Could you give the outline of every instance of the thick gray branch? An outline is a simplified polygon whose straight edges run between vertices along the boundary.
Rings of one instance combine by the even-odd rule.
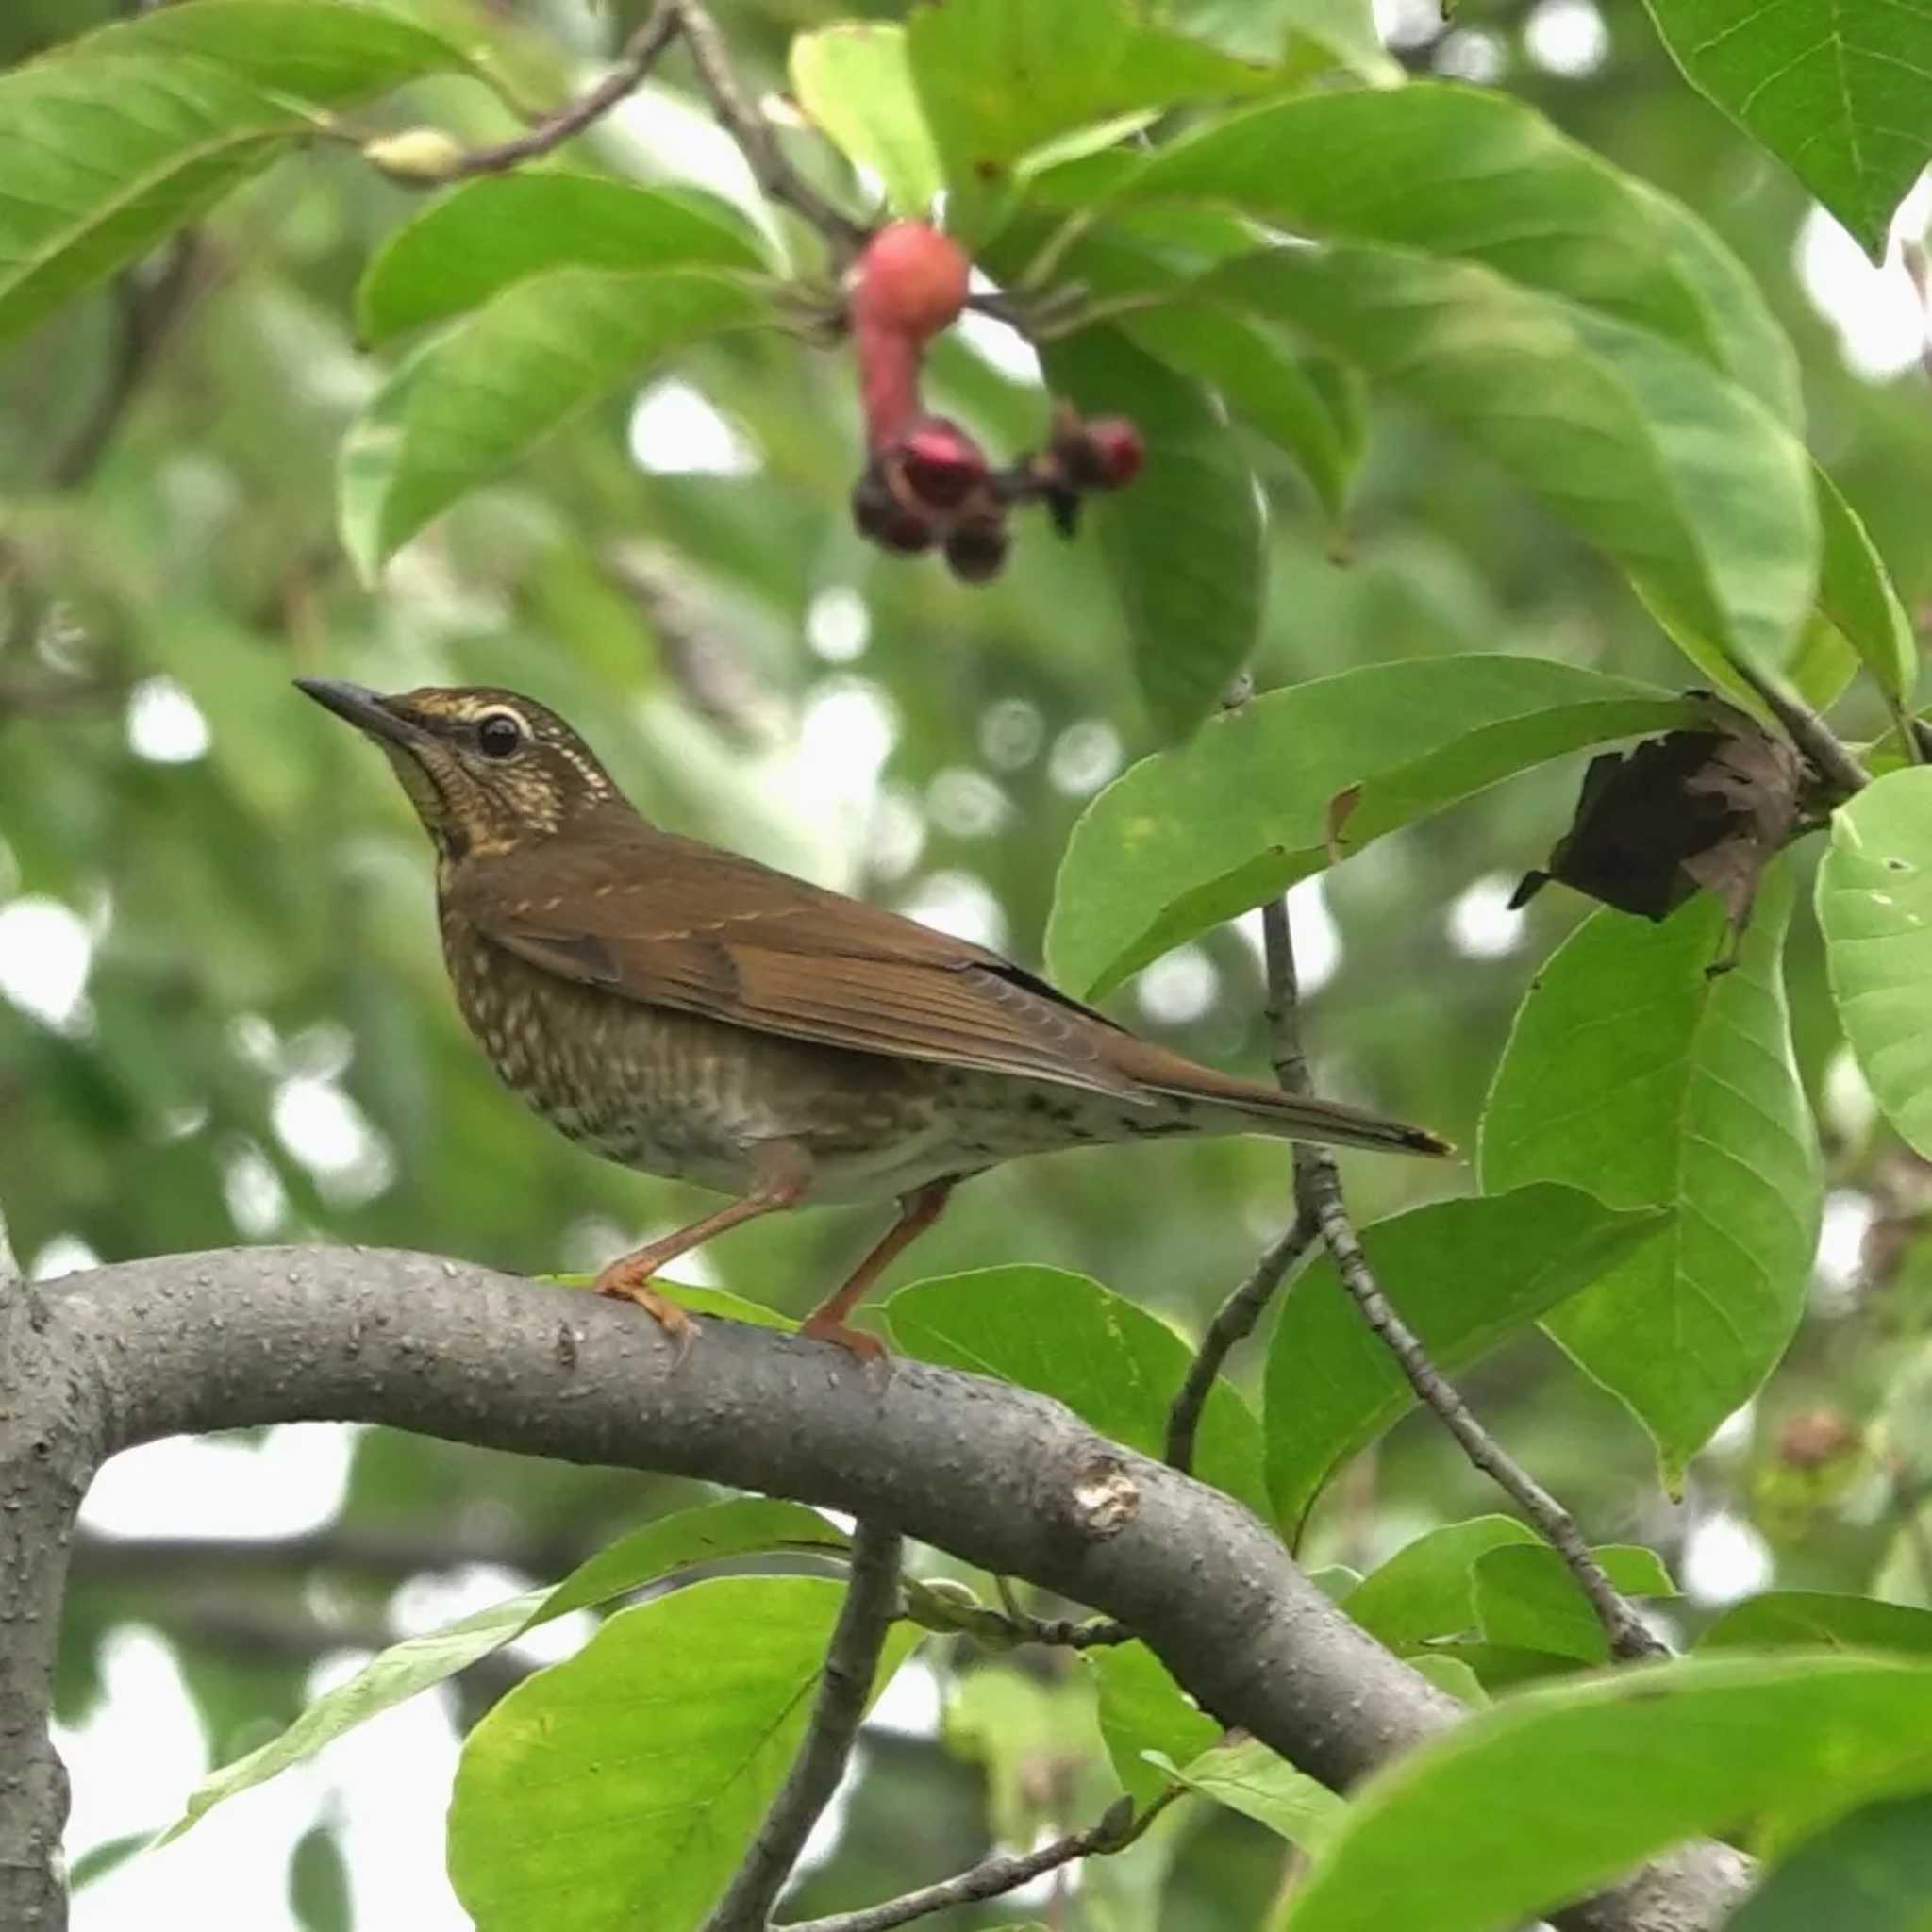
[[[54,1932],[63,1920],[35,1904],[65,1803],[42,1730],[71,1514],[82,1483],[108,1452],[172,1434],[306,1419],[363,1420],[528,1455],[692,1475],[881,1519],[995,1573],[1021,1576],[1116,1617],[1141,1634],[1203,1706],[1338,1788],[1457,1720],[1457,1707],[1371,1640],[1306,1580],[1277,1539],[1229,1497],[1100,1439],[1059,1406],[1021,1390],[902,1359],[883,1378],[835,1347],[712,1320],[680,1363],[656,1324],[626,1307],[434,1257],[386,1251],[283,1248],[161,1258],[96,1271],[0,1304],[0,1870],[23,1909],[0,1912],[0,1924]],[[1599,1932],[1701,1932],[1741,1890],[1742,1861],[1713,1847],[1695,1847],[1649,1905],[1604,1901],[1565,1922]]]

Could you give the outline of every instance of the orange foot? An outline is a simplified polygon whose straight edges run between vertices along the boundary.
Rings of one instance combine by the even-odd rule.
[[[650,1285],[649,1273],[641,1273],[629,1265],[629,1257],[621,1258],[606,1267],[592,1284],[595,1293],[633,1302],[653,1317],[675,1345],[675,1362],[681,1363],[698,1333],[697,1324],[688,1312],[655,1291]]]
[[[874,1335],[846,1325],[836,1319],[814,1315],[801,1324],[798,1333],[807,1339],[830,1342],[843,1348],[864,1364],[882,1362],[890,1372],[890,1358],[884,1345]]]

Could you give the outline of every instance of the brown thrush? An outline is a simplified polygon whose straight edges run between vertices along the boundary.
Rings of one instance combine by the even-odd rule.
[[[540,704],[500,689],[425,689],[387,698],[348,683],[300,679],[300,688],[382,747],[435,843],[443,953],[461,1011],[505,1081],[551,1124],[608,1159],[736,1196],[720,1210],[609,1264],[595,1282],[600,1291],[635,1300],[681,1338],[691,1319],[649,1287],[656,1270],[724,1228],[799,1203],[900,1202],[899,1220],[803,1329],[870,1357],[880,1345],[843,1318],[895,1257],[939,1216],[955,1183],[1017,1156],[1158,1136],[1246,1133],[1433,1155],[1450,1150],[1427,1131],[1216,1072],[1140,1039],[994,953],[646,823],[568,724]]]

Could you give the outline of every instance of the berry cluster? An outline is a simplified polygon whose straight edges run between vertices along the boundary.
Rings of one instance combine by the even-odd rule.
[[[891,553],[913,556],[940,546],[956,578],[981,583],[1000,574],[1009,550],[1008,513],[1017,503],[1042,502],[1062,535],[1074,534],[1082,495],[1124,487],[1139,472],[1145,451],[1132,422],[1115,417],[1084,420],[1062,406],[1046,448],[996,469],[972,436],[954,421],[924,411],[919,378],[927,342],[957,320],[967,300],[970,262],[956,242],[921,222],[897,222],[881,230],[858,258],[847,281],[847,311],[858,361],[869,459],[851,495],[853,519],[860,533]]]

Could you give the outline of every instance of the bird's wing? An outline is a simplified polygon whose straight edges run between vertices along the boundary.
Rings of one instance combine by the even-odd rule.
[[[495,942],[546,971],[636,1000],[813,1043],[1055,1082],[1149,1104],[1141,1083],[1110,1063],[1109,1046],[1131,1038],[1101,1015],[986,949],[723,851],[640,825],[591,841],[494,858],[458,875],[449,888],[453,909]]]

